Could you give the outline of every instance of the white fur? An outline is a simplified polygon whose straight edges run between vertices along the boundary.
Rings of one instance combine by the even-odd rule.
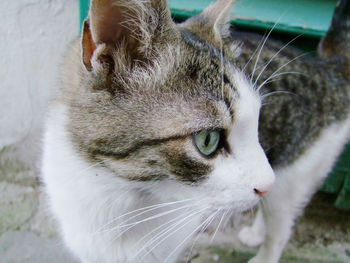
[[[133,210],[151,205],[139,197],[140,193],[137,189],[140,185],[116,177],[109,171],[94,167],[82,159],[69,142],[68,135],[65,129],[66,113],[65,107],[59,106],[52,113],[57,116],[49,121],[46,136],[43,172],[47,192],[50,197],[52,208],[61,226],[64,240],[69,248],[84,262],[132,262],[132,257],[138,249],[131,251],[137,241],[144,234],[145,230],[137,229],[137,233],[131,231],[120,240],[113,241],[114,236],[118,236],[119,232],[105,231],[115,226],[115,223],[102,228],[116,217]],[[157,262],[154,257],[165,256],[156,254],[149,257],[142,262]],[[180,239],[174,238],[171,242],[178,243]],[[158,200],[151,200],[156,204],[162,202]],[[149,225],[144,228],[153,227]]]
[[[73,147],[67,131],[67,107],[58,103],[54,106],[47,124],[43,162],[43,176],[53,211],[60,225],[65,243],[80,260],[87,263],[98,262],[153,262],[174,262],[193,236],[216,216],[221,216],[220,212],[229,210],[237,212],[251,208],[259,202],[259,196],[254,192],[254,188],[260,189],[269,188],[274,180],[274,175],[258,142],[258,115],[260,104],[258,96],[239,72],[233,72],[234,80],[239,88],[240,97],[236,109],[237,114],[228,140],[234,152],[229,156],[219,156],[215,162],[215,169],[206,181],[196,185],[186,185],[170,179],[151,182],[141,182],[131,181],[118,177],[110,170],[87,162]],[[155,208],[147,213],[141,213],[136,219],[137,212],[131,213],[123,217],[119,217],[137,209],[168,202],[178,202],[167,206]],[[156,239],[156,228],[172,220],[174,226],[156,242],[149,242]],[[141,220],[145,221],[131,228],[122,235],[119,235],[129,224]],[[156,217],[151,220],[146,219],[152,216]]]
[[[261,212],[259,212],[257,217],[251,228],[244,228],[239,235],[240,240],[247,245],[254,246],[258,245],[265,240],[260,249],[256,257],[249,261],[249,263],[277,263],[282,253],[283,249],[290,237],[295,219],[301,214],[304,207],[329,173],[338,156],[343,149],[344,145],[350,138],[350,117],[345,120],[332,125],[323,131],[320,136],[311,148],[310,148],[292,164],[287,167],[275,170],[277,177],[276,183],[264,202],[264,213],[265,223]]]
[[[254,222],[252,226],[247,226],[242,228],[238,235],[239,240],[244,244],[250,247],[256,247],[260,245],[264,240],[266,232],[266,228],[263,216],[262,208],[258,209],[257,214],[254,220]]]

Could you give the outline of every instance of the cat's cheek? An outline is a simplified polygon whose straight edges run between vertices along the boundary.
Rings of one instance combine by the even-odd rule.
[[[217,160],[213,171],[210,175],[205,185],[211,197],[213,195],[212,204],[214,206],[219,206],[224,208],[228,208],[239,211],[248,209],[255,205],[260,199],[255,195],[250,183],[245,177],[245,173],[243,169],[240,164],[233,160],[233,158],[225,158],[219,157]]]

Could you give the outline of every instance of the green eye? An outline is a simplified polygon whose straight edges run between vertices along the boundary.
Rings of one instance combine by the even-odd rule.
[[[203,155],[208,156],[209,156],[217,150],[219,144],[220,138],[220,132],[218,131],[202,131],[194,135],[194,141],[198,149]]]

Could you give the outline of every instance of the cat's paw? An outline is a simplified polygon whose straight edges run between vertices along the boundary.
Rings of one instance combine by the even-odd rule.
[[[239,232],[238,236],[239,240],[245,245],[251,247],[256,247],[262,244],[264,240],[264,236],[260,233],[257,231],[253,231],[255,230],[251,227],[245,227]],[[250,262],[249,260],[249,263],[255,263],[254,261]]]

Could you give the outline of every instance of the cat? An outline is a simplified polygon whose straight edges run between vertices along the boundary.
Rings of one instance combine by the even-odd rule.
[[[253,247],[261,245],[258,254],[248,263],[277,263],[291,235],[293,226],[295,221],[318,188],[322,184],[345,145],[350,139],[350,115],[349,40],[350,1],[344,0],[338,2],[330,28],[319,44],[317,54],[311,55],[281,43],[248,33],[232,32],[232,38],[243,43],[242,55],[236,59],[238,67],[245,67],[247,72],[252,75],[252,80],[264,98],[264,106],[261,111],[259,126],[259,133],[260,141],[275,172],[277,178],[274,187],[265,197],[259,208],[252,226],[243,228],[239,234],[239,239],[245,244]],[[254,52],[258,53],[257,63],[246,63],[251,59]]]
[[[275,179],[274,173],[258,140],[258,122],[261,100],[259,95],[241,70],[237,69],[232,61],[237,54],[238,44],[230,42],[229,15],[232,1],[220,0],[210,6],[197,16],[179,25],[173,23],[167,0],[92,0],[89,16],[83,26],[81,42],[74,43],[66,56],[63,68],[62,88],[52,105],[47,122],[44,141],[42,174],[52,211],[59,224],[65,244],[81,262],[175,262],[195,234],[202,231],[215,220],[224,220],[232,213],[238,213],[253,208],[271,188]]]
[[[229,12],[233,1],[220,0],[208,7],[200,14],[180,24],[172,22],[167,0],[93,0],[88,18],[84,23],[81,41],[73,44],[65,59],[61,91],[51,107],[46,127],[42,173],[52,211],[58,221],[65,244],[81,262],[175,262],[196,235],[205,230],[213,221],[218,220],[219,224],[232,214],[237,214],[252,208],[264,197],[263,204],[252,227],[244,228],[239,236],[243,243],[253,246],[263,243],[257,255],[249,263],[277,263],[290,234],[293,222],[313,193],[322,182],[349,137],[350,129],[347,57],[338,55],[336,51],[346,49],[346,42],[337,41],[345,30],[329,36],[340,27],[336,24],[323,40],[317,57],[306,56],[289,46],[253,34],[229,31]],[[277,77],[283,77],[281,81],[272,82]],[[288,74],[296,71],[302,74]]]

